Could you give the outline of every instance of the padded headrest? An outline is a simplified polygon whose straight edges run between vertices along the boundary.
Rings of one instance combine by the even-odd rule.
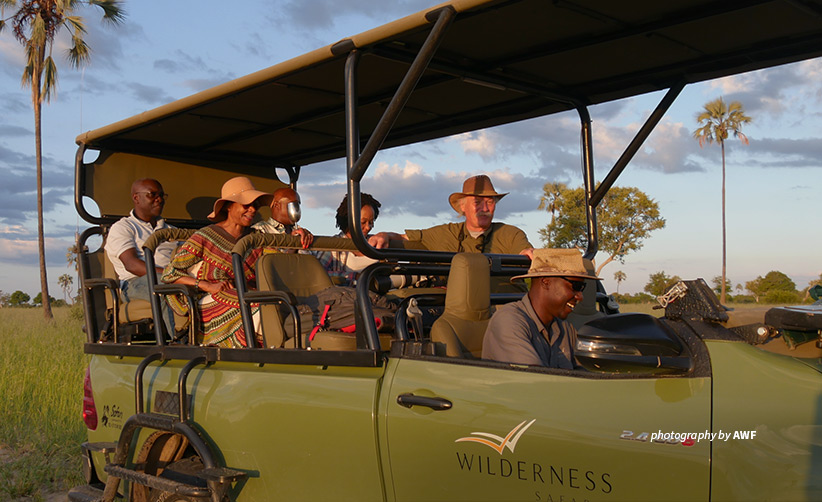
[[[488,258],[481,254],[475,253],[461,253],[455,255],[452,260],[446,293],[445,311],[462,319],[474,321],[487,319],[490,315],[489,309],[490,303],[490,267]]]
[[[306,254],[274,253],[264,255],[258,260],[257,269],[257,279],[260,290],[279,290],[293,293],[298,298],[306,297],[333,285],[326,271],[315,256]]]

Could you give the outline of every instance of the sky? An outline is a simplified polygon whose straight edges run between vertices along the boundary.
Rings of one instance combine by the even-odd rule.
[[[801,290],[822,274],[819,190],[822,185],[822,58],[687,86],[616,184],[640,188],[658,203],[667,226],[650,234],[640,250],[604,267],[601,276],[608,291],[641,292],[651,274],[661,271],[687,279],[715,277],[721,273],[721,163],[719,146],[700,147],[691,134],[697,127],[696,116],[706,102],[721,96],[727,101],[740,101],[754,121],[743,129],[751,144],[727,141],[727,234],[728,276],[734,286],[776,269],[789,275]],[[90,226],[77,216],[73,203],[73,167],[77,135],[242,76],[434,5],[436,1],[308,0],[246,0],[238,10],[212,0],[125,1],[126,21],[118,26],[102,25],[98,9],[81,9],[88,31],[85,39],[92,49],[91,64],[81,70],[73,70],[63,56],[68,42],[60,37],[55,48],[59,71],[58,94],[43,110],[44,196],[47,261],[50,295],[61,299],[58,276],[72,272],[65,255],[77,231]],[[536,247],[543,247],[538,231],[550,222],[550,214],[538,208],[544,183],[560,181],[574,188],[581,185],[578,119],[575,111],[379,152],[361,186],[383,203],[375,231],[400,231],[458,220],[447,201],[449,193],[460,191],[463,179],[481,172],[490,175],[498,191],[512,193],[497,205],[496,220],[521,227]],[[20,87],[24,50],[6,29],[0,37],[0,292],[21,290],[34,297],[39,290],[33,114],[29,90]],[[600,181],[662,97],[660,92],[592,107],[595,167]],[[298,186],[303,199],[303,225],[317,235],[335,235],[334,213],[345,191],[343,162],[334,161],[304,168]],[[620,269],[628,278],[618,286],[613,276]]]

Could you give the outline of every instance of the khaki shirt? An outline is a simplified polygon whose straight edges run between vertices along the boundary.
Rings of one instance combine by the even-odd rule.
[[[503,254],[517,254],[524,249],[533,247],[529,242],[524,232],[517,227],[500,223],[495,223],[483,234],[476,238],[472,237],[465,227],[465,222],[444,224],[421,230],[406,230],[405,234],[409,241],[416,241],[421,243],[426,249],[435,251],[458,252]]]
[[[573,349],[576,343],[577,336],[575,328],[566,320],[554,319],[547,328],[539,318],[533,308],[528,295],[525,295],[522,300],[500,306],[491,319],[484,335],[482,354],[483,359],[526,365],[539,365],[552,368],[573,369],[579,366],[573,356]]]

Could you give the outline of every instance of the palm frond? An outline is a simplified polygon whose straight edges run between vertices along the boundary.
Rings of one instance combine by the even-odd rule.
[[[76,68],[80,67],[90,59],[90,48],[80,36],[74,35],[76,36],[72,36],[72,47],[66,52],[68,52],[67,56],[71,65]]]
[[[122,0],[89,0],[89,4],[100,7],[103,11],[103,20],[118,24],[122,22],[125,18],[126,13],[122,8]]]
[[[57,67],[52,57],[48,56],[44,62],[43,80],[42,85],[41,99],[46,102],[50,101],[51,97],[56,96],[57,84],[56,86],[57,78]]]
[[[66,16],[64,19],[64,23],[68,26],[75,31],[75,33],[83,34],[88,33],[84,25],[82,17],[78,16]]]
[[[37,63],[37,51],[35,47],[28,42],[25,47],[26,55],[26,65],[24,68],[22,76],[22,86],[27,87],[31,86],[36,72],[38,72],[37,68],[40,66]]]

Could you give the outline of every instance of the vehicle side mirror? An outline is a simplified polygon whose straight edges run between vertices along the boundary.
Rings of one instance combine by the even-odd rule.
[[[602,372],[644,374],[648,375],[686,373],[693,369],[693,362],[677,337],[655,317],[646,314],[634,313],[624,313],[599,318],[588,322],[578,330],[575,356],[582,366],[591,371]]]

